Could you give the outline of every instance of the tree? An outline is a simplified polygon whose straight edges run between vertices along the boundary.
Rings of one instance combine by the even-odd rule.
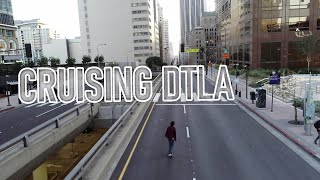
[[[12,70],[13,74],[18,75],[21,69],[23,68],[23,64],[20,62],[15,62],[12,66]]]
[[[28,60],[25,64],[25,67],[30,67],[31,68],[35,67],[35,62],[31,60],[29,62]]]
[[[309,36],[307,36],[302,39],[302,41],[299,41],[298,44],[299,49],[302,55],[303,54],[305,56],[308,64],[308,71],[310,74],[310,63],[315,60],[317,60],[319,55],[320,49],[320,43],[317,37],[313,35]]]
[[[76,61],[76,59],[72,58],[68,58],[66,61],[67,66],[71,67],[75,65]]]
[[[146,59],[146,64],[150,69],[154,70],[158,67],[162,67],[163,65],[162,59],[160,57],[154,56],[152,57],[150,57]]]
[[[82,58],[82,64],[87,64],[91,62],[92,60],[90,56],[86,55],[85,54]]]
[[[104,62],[104,56],[100,55],[102,56],[96,56],[94,60],[97,64],[99,62],[102,63]]]
[[[49,58],[51,65],[51,67],[58,67],[56,66],[60,64],[60,59],[58,58],[51,57]]]
[[[38,61],[38,65],[41,67],[49,66],[48,65],[48,58],[46,57],[40,57],[42,58]]]

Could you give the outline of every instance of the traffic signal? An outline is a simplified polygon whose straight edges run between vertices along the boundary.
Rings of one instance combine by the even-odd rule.
[[[181,44],[180,47],[181,52],[185,52],[185,45],[183,44]]]

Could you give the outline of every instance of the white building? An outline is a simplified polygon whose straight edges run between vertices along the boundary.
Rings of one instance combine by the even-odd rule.
[[[66,64],[65,62],[67,58],[72,58],[76,59],[76,64],[82,64],[82,53],[80,41],[80,38],[75,38],[77,39],[52,39],[49,43],[45,44],[43,44],[43,56],[48,57],[48,58],[52,57],[60,59],[60,64]]]
[[[172,63],[170,62],[171,60],[170,55],[171,57],[170,53],[170,49],[169,32],[169,26],[168,19],[164,18],[162,22],[162,39],[163,57],[163,61],[168,64]]]
[[[19,44],[20,47],[24,49],[24,53],[25,51],[25,44],[31,44],[32,56],[32,60],[35,61],[41,58],[43,54],[43,52],[42,45],[45,44],[49,43],[50,39],[50,32],[49,28],[47,28],[45,24],[40,21],[40,19],[33,19],[31,20],[16,20],[15,23],[18,28],[17,33],[18,40]]]
[[[104,56],[106,62],[116,62],[120,64],[140,65],[145,64],[145,60],[149,57],[158,55],[160,53],[158,49],[159,45],[156,37],[158,32],[155,17],[157,13],[154,12],[157,4],[155,0],[119,0],[111,2],[103,0],[97,0],[93,1],[85,0],[78,0],[81,37],[82,54],[89,55],[94,58],[99,53]],[[99,46],[99,44],[108,44],[104,45]]]

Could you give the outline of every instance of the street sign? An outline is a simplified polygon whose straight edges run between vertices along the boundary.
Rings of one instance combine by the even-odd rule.
[[[269,78],[269,84],[272,85],[279,85],[281,80],[280,74],[271,74]]]
[[[189,48],[191,49],[187,49],[186,52],[189,53],[196,53],[200,52],[200,49],[198,48]]]
[[[224,59],[229,59],[230,58],[229,54],[225,53],[223,56]]]

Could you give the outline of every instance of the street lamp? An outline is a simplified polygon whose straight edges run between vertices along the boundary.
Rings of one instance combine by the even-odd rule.
[[[6,77],[6,85],[7,93],[6,91],[7,96],[8,104],[7,106],[11,106],[10,101],[10,97],[9,99],[10,94],[8,82],[9,75],[4,76]]]
[[[101,46],[105,46],[108,44],[104,43],[100,43],[102,44],[98,44],[97,48],[97,52],[98,56],[97,54],[98,60],[98,67],[100,67],[100,58],[99,47]]]

